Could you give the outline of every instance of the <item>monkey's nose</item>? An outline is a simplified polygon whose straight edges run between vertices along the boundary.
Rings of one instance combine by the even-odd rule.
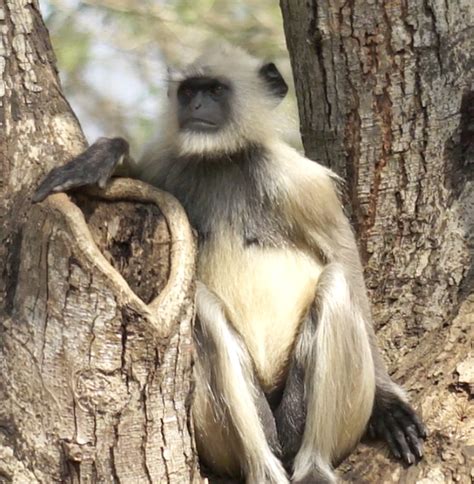
[[[200,93],[196,93],[198,94],[194,97],[192,105],[192,109],[197,110],[201,108],[202,104],[202,94]]]

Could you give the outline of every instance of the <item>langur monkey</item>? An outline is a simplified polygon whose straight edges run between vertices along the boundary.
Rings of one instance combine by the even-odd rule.
[[[130,158],[126,140],[102,138],[63,167],[54,169],[41,184],[33,199],[39,202],[50,193],[94,183],[104,186],[118,162],[127,162],[132,175],[173,194],[182,204],[199,238],[196,305],[197,321],[194,330],[195,350],[195,388],[192,411],[200,460],[215,475],[242,477],[249,483],[336,483],[334,467],[352,451],[366,431],[385,440],[395,456],[410,464],[421,458],[425,429],[400,388],[389,377],[377,349],[356,241],[338,195],[338,178],[330,169],[307,159],[281,140],[275,109],[289,89],[273,63],[264,64],[236,47],[223,46],[209,50],[191,65],[170,79],[167,112],[157,139],[149,145],[138,164]]]

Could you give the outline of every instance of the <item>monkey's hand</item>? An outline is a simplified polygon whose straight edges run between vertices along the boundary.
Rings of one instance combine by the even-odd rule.
[[[426,428],[412,407],[407,403],[397,396],[392,394],[389,398],[375,398],[374,407],[368,426],[368,435],[373,438],[384,440],[395,457],[403,460],[405,464],[411,465],[422,458],[423,454],[423,441],[427,435]]]
[[[34,195],[32,199],[33,203],[39,202],[45,199],[49,194],[68,190],[79,187],[97,184],[100,188],[104,188],[108,181],[114,173],[115,168],[123,162],[129,155],[129,145],[127,141],[122,138],[99,138],[96,142],[91,145],[87,150],[71,160],[63,166],[55,168],[49,173],[41,183]]]

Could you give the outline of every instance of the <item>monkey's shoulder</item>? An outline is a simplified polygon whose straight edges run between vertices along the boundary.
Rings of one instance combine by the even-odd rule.
[[[340,183],[339,177],[328,168],[299,154],[296,150],[286,145],[280,145],[276,151],[275,162],[277,167],[274,171],[278,179],[278,210],[282,212],[281,216],[303,231],[317,231],[323,233],[328,230],[335,224],[339,224],[344,217],[338,190]]]
[[[309,188],[312,193],[317,189],[337,194],[337,185],[340,181],[339,177],[331,170],[316,161],[311,160],[303,156],[295,149],[284,143],[277,143],[272,151],[270,150],[269,156],[274,158],[276,162],[276,169],[283,178],[284,185],[298,192]]]

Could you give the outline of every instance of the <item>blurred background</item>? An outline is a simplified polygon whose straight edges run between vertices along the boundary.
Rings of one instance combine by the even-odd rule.
[[[192,61],[206,43],[227,41],[245,48],[257,57],[275,62],[290,85],[292,85],[291,69],[286,48],[279,2],[273,0],[41,0],[41,9],[49,30],[57,58],[64,91],[79,119],[89,142],[93,142],[97,137],[121,135],[130,141],[135,152],[154,134],[159,119],[160,107],[166,94],[166,65],[179,66]],[[300,146],[294,90],[290,89],[290,95],[280,108],[289,121],[285,138],[296,147]]]

